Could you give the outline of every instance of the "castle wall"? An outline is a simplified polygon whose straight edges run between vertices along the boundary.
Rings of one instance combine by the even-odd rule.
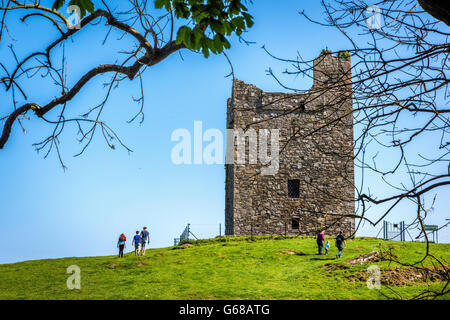
[[[280,144],[279,171],[274,175],[261,175],[262,163],[248,164],[240,165],[235,163],[226,165],[226,198],[225,213],[226,235],[263,235],[267,234],[312,235],[326,227],[328,234],[342,230],[348,235],[353,232],[355,225],[354,218],[342,216],[354,214],[353,121],[350,91],[347,85],[350,75],[350,62],[324,53],[315,60],[314,71],[314,84],[307,94],[279,93],[264,92],[256,87],[238,80],[234,80],[232,98],[228,100],[227,117],[227,129],[280,129]],[[288,183],[290,179],[299,179],[299,198],[288,198]],[[325,93],[320,88],[331,83],[336,85]],[[297,220],[299,225],[297,230],[293,220]],[[235,159],[239,154],[235,150]]]

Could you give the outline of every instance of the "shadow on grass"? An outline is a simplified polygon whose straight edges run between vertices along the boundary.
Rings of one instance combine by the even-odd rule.
[[[335,260],[337,259],[333,257],[329,257],[327,258],[311,258],[311,260],[318,261],[316,260],[321,260],[325,261],[330,260]]]
[[[301,252],[303,251],[288,250],[285,250],[278,252],[279,254],[288,255],[307,256],[315,255],[316,254],[307,253]]]

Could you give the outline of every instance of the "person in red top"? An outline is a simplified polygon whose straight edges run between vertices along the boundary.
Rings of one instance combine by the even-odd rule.
[[[123,259],[123,252],[126,245],[126,236],[122,233],[119,238],[118,241],[117,245],[119,249],[119,258],[122,257]]]
[[[318,253],[320,256],[322,253],[322,252],[324,241],[324,231],[321,231],[317,236]]]

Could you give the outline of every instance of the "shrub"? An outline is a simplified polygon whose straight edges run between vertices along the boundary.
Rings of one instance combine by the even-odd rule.
[[[340,51],[338,54],[338,58],[345,59],[347,61],[351,60],[350,59],[350,53],[347,51]]]

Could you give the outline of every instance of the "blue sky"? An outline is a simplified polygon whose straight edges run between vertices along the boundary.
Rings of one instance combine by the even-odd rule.
[[[35,151],[31,144],[44,139],[53,129],[34,117],[29,121],[22,121],[28,133],[24,134],[16,123],[5,149],[0,151],[0,264],[31,259],[115,254],[117,235],[123,232],[130,236],[145,225],[150,229],[152,247],[170,246],[188,222],[193,224],[193,231],[202,234],[213,234],[224,220],[224,165],[176,165],[171,162],[171,150],[175,143],[170,140],[171,133],[178,128],[193,130],[194,121],[202,120],[204,130],[212,127],[225,131],[226,101],[231,92],[231,79],[224,77],[231,71],[224,56],[212,56],[206,60],[202,55],[184,50],[181,56],[176,53],[144,73],[145,109],[145,123],[126,123],[139,109],[130,97],[139,95],[138,80],[124,82],[114,91],[105,111],[104,118],[134,152],[130,153],[119,147],[114,151],[106,146],[99,131],[84,155],[71,157],[80,151],[80,146],[75,139],[76,127],[67,127],[61,138],[61,151],[68,169],[63,171],[54,152],[46,159]],[[276,72],[282,72],[287,66],[269,57],[261,48],[263,44],[276,55],[292,58],[300,51],[303,56],[313,58],[325,47],[335,50],[345,49],[347,43],[337,31],[312,24],[301,17],[297,11],[304,9],[316,17],[320,17],[321,9],[317,1],[256,1],[249,7],[256,24],[244,37],[256,43],[248,46],[234,39],[228,54],[233,63],[236,77],[267,91],[284,91],[273,79],[265,74],[269,66]],[[106,62],[114,62],[114,51],[128,44],[111,40],[106,47],[100,44],[107,29],[99,25],[91,27],[95,32],[82,32],[72,41],[67,42],[69,82],[73,84],[76,79],[94,65]],[[20,58],[54,40],[57,34],[46,24],[31,20],[27,25],[14,23],[10,28],[17,41],[13,44]],[[70,112],[77,115],[98,103],[104,92],[101,85],[106,78],[96,78],[70,104]],[[28,83],[30,99],[41,104],[57,94],[44,80],[37,77]],[[450,218],[450,189],[442,189],[429,223],[443,224],[445,218]],[[391,222],[410,219],[414,214],[407,204],[391,215]],[[12,68],[13,61],[9,49],[0,42],[0,61]],[[284,78],[287,84],[303,89],[310,87],[310,81],[302,78]],[[379,229],[366,226],[360,230],[359,235],[375,235]],[[450,242],[450,234],[445,230],[440,233],[440,240]],[[0,105],[10,102],[3,91],[0,96]],[[373,188],[382,192],[382,187],[372,180]],[[422,146],[427,147],[427,141],[421,141]],[[28,41],[27,46],[23,47],[23,40]]]

